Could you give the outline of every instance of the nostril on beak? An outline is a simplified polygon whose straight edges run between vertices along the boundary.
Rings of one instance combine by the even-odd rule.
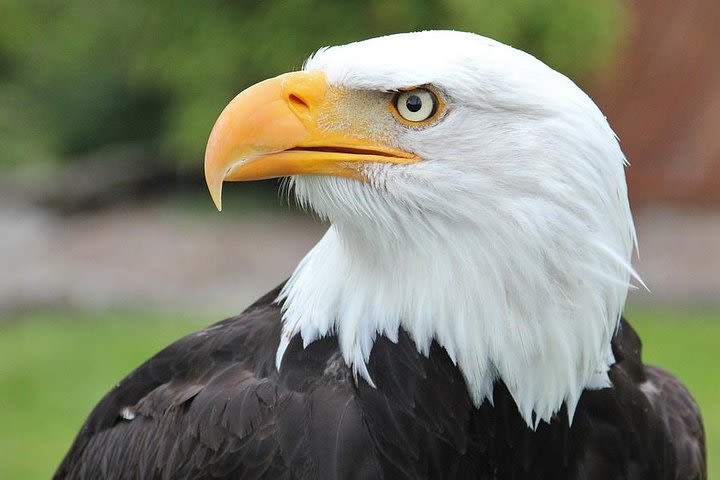
[[[297,116],[303,119],[309,119],[323,99],[325,95],[326,87],[324,76],[321,72],[302,72],[293,72],[279,77],[282,81],[281,86],[283,98],[291,111]]]
[[[305,112],[309,112],[310,106],[308,102],[296,93],[290,93],[287,98],[288,98],[288,102],[293,110],[297,113]]]

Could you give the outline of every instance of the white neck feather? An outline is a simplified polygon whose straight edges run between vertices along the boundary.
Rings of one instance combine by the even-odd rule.
[[[553,223],[528,224],[525,231],[503,228],[511,218],[483,218],[479,222],[438,224],[437,218],[431,230],[423,221],[396,230],[396,238],[390,238],[380,225],[333,225],[299,265],[279,297],[285,301],[283,336],[277,357],[278,369],[289,339],[300,332],[305,345],[326,335],[336,335],[346,363],[372,386],[372,381],[366,367],[376,336],[383,335],[396,342],[399,327],[407,332],[426,356],[433,340],[438,342],[462,371],[474,403],[479,406],[486,399],[492,401],[493,382],[500,379],[506,384],[527,424],[533,427],[552,416],[566,402],[571,419],[582,389],[608,387],[607,369],[614,361],[609,345],[625,300],[630,271],[623,259],[628,253],[614,254],[615,247],[593,242],[593,225],[585,229],[587,239],[552,229]]]

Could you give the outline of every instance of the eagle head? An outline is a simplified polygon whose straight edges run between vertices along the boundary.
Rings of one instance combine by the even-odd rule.
[[[491,399],[494,382],[504,381],[529,426],[548,419],[566,403],[570,419],[583,389],[608,386],[607,370],[614,361],[609,344],[619,320],[633,272],[630,263],[635,237],[624,175],[625,159],[615,136],[599,108],[572,81],[526,53],[481,36],[453,31],[427,31],[387,36],[318,50],[300,70],[263,81],[240,93],[223,111],[210,134],[205,160],[206,180],[219,209],[223,181],[242,181],[287,176],[298,201],[331,223],[326,234],[301,262],[282,291],[284,332],[278,352],[278,369],[288,340],[299,333],[306,344],[325,335],[336,335],[345,361],[368,383],[373,384],[366,365],[378,335],[396,339],[400,328],[408,332],[420,352],[427,355],[433,340],[444,348],[463,374],[475,404]]]

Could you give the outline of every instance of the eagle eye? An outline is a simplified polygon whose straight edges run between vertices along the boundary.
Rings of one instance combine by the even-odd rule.
[[[393,97],[392,105],[393,112],[398,120],[407,125],[412,126],[419,126],[426,123],[438,114],[440,110],[441,103],[437,95],[433,90],[423,87],[419,87],[408,90],[399,92]]]

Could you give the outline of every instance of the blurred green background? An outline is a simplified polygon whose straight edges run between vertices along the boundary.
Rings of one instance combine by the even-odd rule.
[[[216,216],[203,189],[202,160],[204,145],[215,118],[230,98],[253,82],[300,67],[307,56],[317,48],[400,31],[445,28],[474,31],[527,50],[592,91],[613,111],[614,85],[633,83],[623,65],[643,29],[642,2],[553,0],[339,1],[96,1],[0,0],[0,260],[6,273],[0,280],[0,479],[49,478],[92,406],[113,384],[151,354],[183,334],[240,311],[256,297],[284,279],[325,228],[282,205],[273,182],[227,189],[223,217]],[[657,296],[636,292],[629,316],[644,338],[647,358],[677,373],[696,395],[706,417],[712,472],[720,474],[713,461],[720,453],[720,388],[713,369],[719,364],[720,314],[715,268],[699,274],[707,259],[693,262],[690,254],[718,247],[707,239],[720,227],[716,208],[669,214],[650,205],[636,212],[645,262],[638,269]],[[646,125],[654,111],[645,111],[630,126]],[[668,251],[689,253],[668,267]]]
[[[258,80],[300,67],[308,54],[318,48],[400,31],[448,27],[480,32],[532,52],[561,70],[580,77],[608,58],[622,33],[623,10],[617,2],[600,0],[577,2],[570,0],[548,2],[513,0],[503,2],[463,0],[442,1],[404,0],[393,1],[330,1],[314,0],[211,2],[130,0],[125,2],[3,0],[0,34],[0,85],[2,164],[15,168],[31,168],[75,161],[98,150],[133,145],[172,163],[174,167],[198,171],[208,131],[224,104],[240,90]]]

